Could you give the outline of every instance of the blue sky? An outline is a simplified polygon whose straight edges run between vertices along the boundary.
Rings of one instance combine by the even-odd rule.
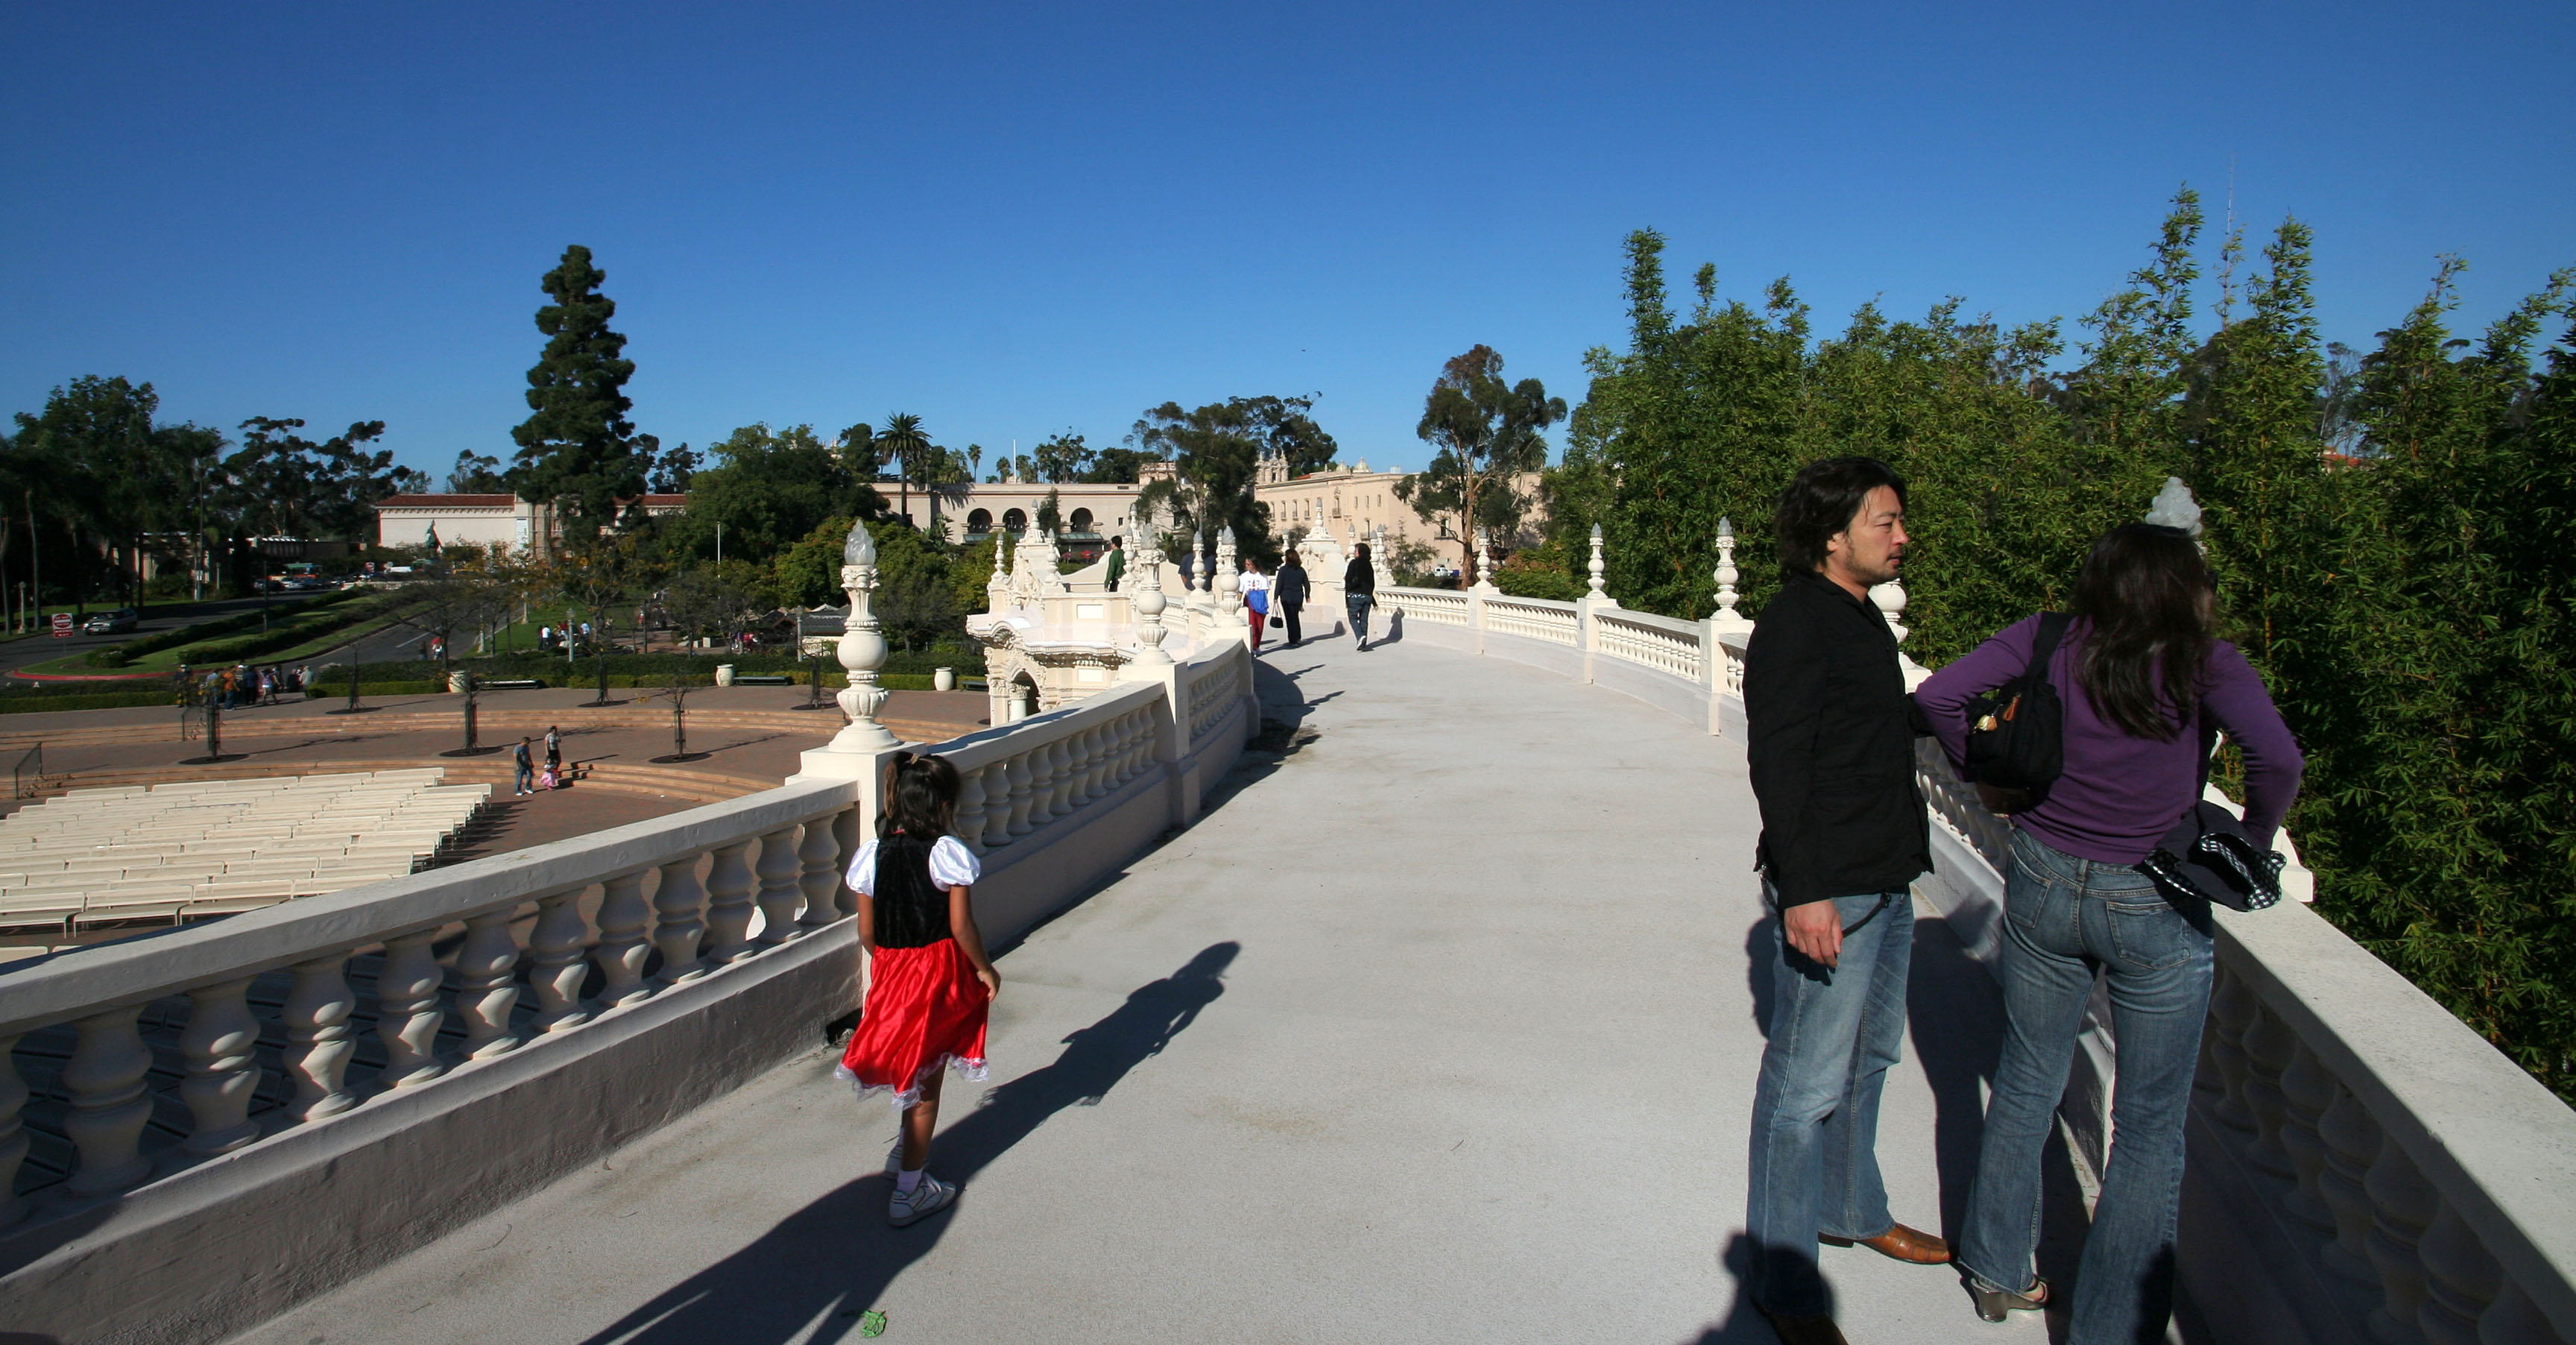
[[[1480,341],[1577,402],[1585,348],[1623,339],[1618,249],[1631,228],[1663,230],[1677,287],[1705,259],[1739,297],[1786,273],[1829,329],[1871,296],[1907,316],[1952,293],[2008,322],[2085,312],[2138,263],[2173,188],[2187,180],[2263,233],[2292,211],[2316,227],[2320,319],[2330,339],[2362,344],[2418,300],[2441,252],[2468,257],[2460,322],[2479,326],[2576,257],[2575,6],[2551,4],[1269,6],[899,6],[895,5],[7,6],[0,27],[12,74],[0,84],[0,410],[36,410],[50,387],[87,372],[154,381],[166,416],[230,428],[249,415],[300,416],[326,428],[381,417],[400,459],[441,477],[461,448],[505,455],[537,349],[538,278],[572,241],[594,248],[639,371],[630,387],[639,429],[701,444],[751,420],[832,428],[908,409],[944,443],[1023,447],[1064,426],[1113,443],[1149,404],[1308,391],[1349,458],[1418,466],[1414,420],[1442,360]]]

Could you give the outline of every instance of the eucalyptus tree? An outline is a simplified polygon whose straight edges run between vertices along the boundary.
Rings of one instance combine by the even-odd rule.
[[[1416,434],[1436,449],[1428,468],[1397,481],[1394,492],[1427,521],[1454,521],[1463,548],[1481,527],[1508,536],[1517,531],[1530,502],[1516,487],[1518,476],[1545,468],[1548,449],[1545,430],[1567,417],[1565,400],[1548,395],[1541,381],[1531,377],[1513,385],[1503,378],[1504,357],[1480,343],[1446,363],[1427,396]]]
[[[1269,534],[1268,509],[1253,493],[1264,443],[1258,418],[1242,398],[1183,410],[1175,401],[1150,409],[1136,422],[1129,439],[1142,451],[1173,461],[1176,474],[1148,484],[1140,491],[1135,508],[1140,517],[1168,508],[1179,532],[1200,531],[1203,545],[1213,546],[1220,530],[1231,526],[1241,552],[1268,565],[1276,560],[1276,547]]]

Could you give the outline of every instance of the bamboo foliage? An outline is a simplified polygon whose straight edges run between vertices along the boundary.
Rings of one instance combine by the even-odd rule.
[[[2320,909],[2562,1094],[2576,1093],[2576,794],[2576,615],[2562,550],[2576,517],[2576,331],[2534,350],[2570,313],[2564,273],[2472,342],[2448,330],[2457,262],[2444,260],[2430,294],[2345,375],[2322,348],[2313,313],[2310,228],[2285,220],[2249,268],[2236,232],[2220,244],[2222,300],[2205,334],[2194,322],[2202,212],[2187,189],[2175,196],[2141,267],[2083,319],[2071,368],[2056,319],[2006,328],[1949,298],[1912,321],[1863,305],[1834,337],[1819,339],[1785,278],[1751,301],[1720,298],[1714,268],[1699,268],[1691,310],[1675,313],[1664,282],[1662,236],[1642,230],[1627,240],[1628,348],[1589,352],[1590,393],[1574,413],[1564,462],[1546,476],[1552,555],[1576,564],[1593,523],[1606,531],[1610,591],[1628,606],[1692,619],[1708,615],[1717,519],[1735,522],[1744,611],[1756,615],[1779,582],[1769,534],[1775,497],[1801,463],[1841,452],[1884,457],[1909,480],[1909,651],[1936,667],[2031,611],[2061,606],[2086,547],[2105,529],[2140,517],[2164,476],[2181,476],[2200,498],[2230,634],[2264,674],[2309,755],[2308,781],[2290,822],[2320,880]]]

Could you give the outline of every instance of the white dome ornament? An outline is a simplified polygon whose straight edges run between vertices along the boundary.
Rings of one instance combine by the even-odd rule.
[[[2197,503],[2189,489],[2179,477],[2168,477],[2143,520],[2148,524],[2173,528],[2183,532],[2205,548],[2203,541],[2203,509]]]

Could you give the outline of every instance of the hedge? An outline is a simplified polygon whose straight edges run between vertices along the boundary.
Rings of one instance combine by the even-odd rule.
[[[192,643],[259,628],[265,620],[273,621],[282,613],[278,607],[264,614],[255,610],[164,631],[89,653],[84,660],[90,667],[122,668],[139,658]],[[330,592],[282,607],[283,614],[293,620],[361,595],[363,590],[350,589]]]
[[[237,662],[291,649],[347,628],[388,616],[405,605],[406,596],[398,591],[373,596],[367,601],[335,610],[304,613],[300,619],[273,625],[266,631],[178,650],[178,661],[191,664],[221,664]]]

